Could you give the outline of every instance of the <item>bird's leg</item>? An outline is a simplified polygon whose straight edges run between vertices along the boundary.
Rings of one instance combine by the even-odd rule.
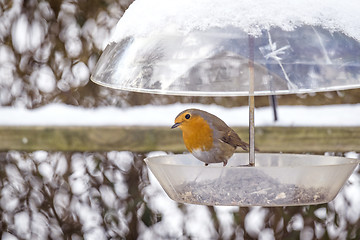
[[[227,160],[225,158],[223,161],[223,166],[224,168],[227,164]]]

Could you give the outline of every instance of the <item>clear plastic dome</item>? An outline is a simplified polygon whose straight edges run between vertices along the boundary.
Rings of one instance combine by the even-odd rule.
[[[249,54],[253,50],[255,75],[254,88],[254,95],[297,93],[336,90],[360,87],[360,43],[354,39],[338,32],[331,32],[320,27],[303,26],[289,32],[275,27],[268,31],[263,31],[261,35],[254,38],[254,48],[249,47],[249,35],[238,28],[215,28],[205,31],[195,31],[185,34],[157,34],[144,37],[127,37],[118,42],[109,43],[97,64],[91,80],[101,85],[122,90],[181,95],[216,96],[249,95]]]
[[[93,72],[91,79],[98,84],[113,88],[134,91],[179,95],[220,96],[281,94],[336,90],[360,87],[360,24],[358,11],[360,2],[356,0],[349,0],[346,4],[333,0],[312,1],[304,0],[286,2],[254,0],[233,1],[229,0],[200,0],[196,1],[184,0],[136,0],[125,13],[117,25],[110,44],[105,49]],[[254,55],[254,93],[250,92],[249,64]],[[249,44],[249,38],[253,39],[253,44]]]

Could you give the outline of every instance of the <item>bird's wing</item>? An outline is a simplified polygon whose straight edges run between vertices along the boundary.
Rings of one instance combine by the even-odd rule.
[[[249,146],[246,142],[242,141],[238,135],[236,134],[234,130],[230,129],[230,130],[223,132],[223,134],[220,140],[234,147],[238,147],[238,146],[247,151],[248,151]]]

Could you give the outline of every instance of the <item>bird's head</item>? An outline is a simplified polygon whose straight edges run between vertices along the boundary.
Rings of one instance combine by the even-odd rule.
[[[180,127],[178,128],[183,129],[187,127],[191,126],[194,120],[194,118],[200,117],[195,115],[193,117],[193,113],[192,109],[187,109],[178,114],[176,118],[175,119],[175,124],[170,128],[175,128]]]
[[[188,109],[179,113],[175,119],[175,123],[174,124],[171,128],[175,128],[179,127],[182,131],[195,131],[199,130],[199,128],[203,129],[204,128],[209,128],[209,124],[208,123],[206,119],[205,121],[204,111],[203,111],[196,109]]]

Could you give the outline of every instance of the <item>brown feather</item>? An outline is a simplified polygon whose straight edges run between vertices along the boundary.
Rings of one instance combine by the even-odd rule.
[[[221,139],[223,142],[227,143],[232,146],[235,147],[240,147],[244,150],[247,151],[249,150],[249,146],[246,142],[242,141],[238,135],[236,134],[234,130],[231,129],[227,131]]]

